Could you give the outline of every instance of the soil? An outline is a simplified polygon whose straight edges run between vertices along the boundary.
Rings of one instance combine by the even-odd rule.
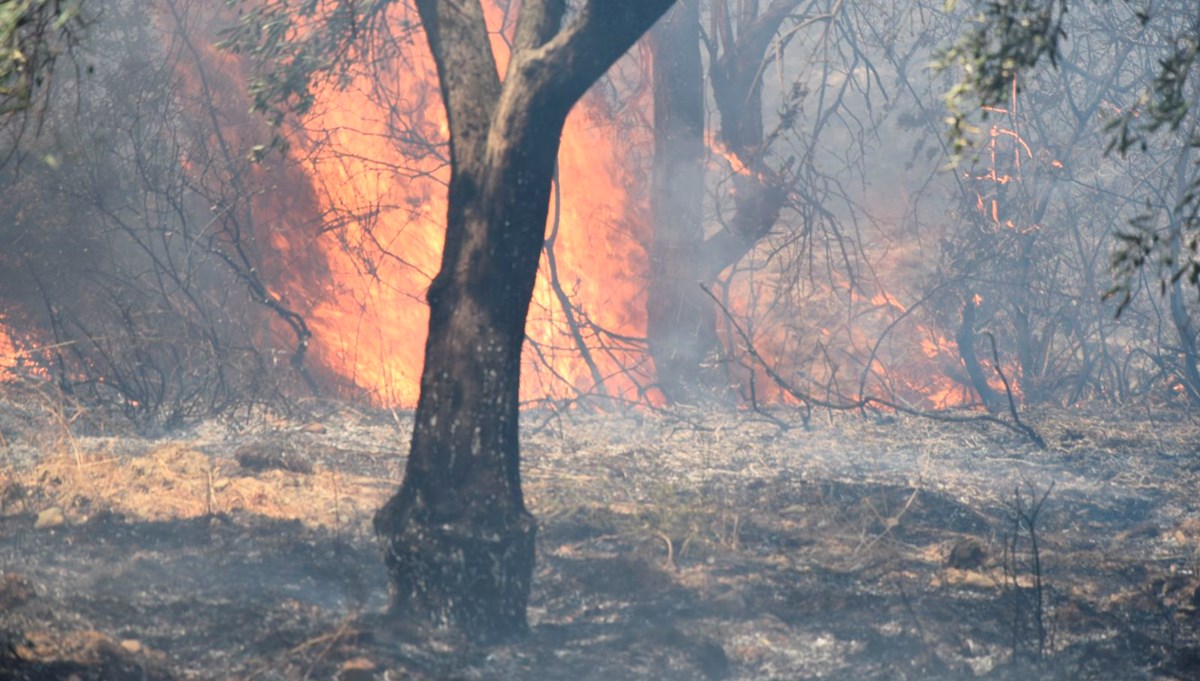
[[[114,430],[113,421],[54,410],[10,394],[0,403],[0,680],[383,679],[1200,679],[1200,430],[1194,417],[1174,412],[1088,413],[1039,410],[1024,417],[1049,444],[1041,451],[1009,429],[904,417],[821,416],[804,428],[799,414],[739,412],[526,413],[523,448],[527,499],[541,526],[529,634],[506,645],[480,647],[383,616],[387,598],[382,562],[370,530],[370,516],[399,483],[412,415],[325,405],[316,419],[249,417],[148,438]]]

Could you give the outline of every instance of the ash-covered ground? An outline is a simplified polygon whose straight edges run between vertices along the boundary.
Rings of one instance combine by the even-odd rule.
[[[399,482],[412,416],[335,406],[306,419],[259,418],[207,424],[154,439],[138,437],[25,400],[5,399],[0,416],[0,679],[548,679],[1200,679],[1200,430],[1194,417],[1163,411],[1076,413],[1041,410],[1024,416],[1049,444],[1044,451],[1002,427],[908,418],[817,415],[806,430],[796,412],[694,412],[602,414],[528,412],[524,416],[524,475],[528,502],[541,523],[528,637],[506,646],[475,648],[442,633],[383,624],[387,589],[369,518]]]

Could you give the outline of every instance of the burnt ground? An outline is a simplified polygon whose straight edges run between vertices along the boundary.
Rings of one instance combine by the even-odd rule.
[[[236,424],[208,424],[152,440],[114,432],[109,425],[20,398],[0,403],[0,679],[390,679],[1200,679],[1200,432],[1194,419],[1173,413],[1027,414],[1050,445],[1042,452],[1003,428],[902,418],[827,417],[804,429],[795,413],[774,412],[789,428],[753,413],[525,414],[524,470],[529,504],[541,523],[529,636],[487,649],[381,621],[387,590],[368,520],[399,480],[410,417],[331,407],[317,420],[245,419]]]

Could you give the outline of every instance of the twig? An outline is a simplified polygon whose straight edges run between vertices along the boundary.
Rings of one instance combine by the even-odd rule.
[[[895,403],[881,398],[870,396],[839,402],[819,399],[798,389],[787,381],[764,360],[745,331],[733,316],[731,312],[706,285],[700,284],[701,288],[718,306],[732,327],[742,340],[746,351],[763,369],[778,387],[807,407],[817,406],[833,410],[852,411],[875,405],[909,415],[942,422],[955,423],[993,423],[1027,437],[1040,449],[1045,449],[1045,442],[1026,426],[1020,427],[991,415],[980,414],[968,416],[956,416],[942,413],[916,409]]]
[[[670,569],[676,569],[675,556],[673,543],[670,537],[665,533],[661,531],[655,531],[656,536],[662,540],[666,546],[667,551],[666,564]]]
[[[553,185],[554,195],[554,211],[551,230],[545,241],[543,250],[546,255],[549,272],[549,283],[563,311],[570,334],[591,375],[594,389],[604,396],[608,396],[604,386],[604,379],[581,332],[574,311],[574,306],[560,282],[554,249],[560,227],[561,207],[561,176],[556,169]]]
[[[883,531],[873,536],[869,541],[860,543],[855,552],[866,550],[871,548],[885,537],[890,535],[893,529],[898,526],[901,520],[910,508],[922,488],[917,485],[912,491],[902,508],[894,515],[885,517],[876,510],[873,504],[867,499],[869,508],[876,517],[883,525]]]
[[[214,515],[216,506],[215,491],[215,484],[214,480],[220,466],[214,462],[206,469],[206,484],[205,513],[206,517],[210,518]]]
[[[1029,617],[1033,622],[1037,638],[1037,658],[1044,658],[1047,645],[1047,637],[1045,603],[1045,589],[1037,528],[1037,524],[1041,510],[1055,486],[1053,482],[1040,497],[1030,487],[1030,504],[1026,506],[1019,487],[1015,488],[1012,509],[1013,534],[1005,544],[1005,571],[1011,586],[1013,596],[1012,629],[1012,661],[1014,665],[1018,662],[1026,620],[1021,604],[1026,602],[1021,596],[1021,587],[1018,572],[1017,547],[1021,534],[1028,535],[1030,543],[1030,556],[1032,563],[1029,568],[1033,582],[1034,603]]]
[[[1024,432],[1041,450],[1046,448],[1045,442],[1033,428],[1021,422],[1011,388],[1010,384],[1002,369],[994,336],[991,332],[983,334],[988,338],[991,347],[994,367],[1004,387],[1010,413],[1013,419],[1015,427]]]

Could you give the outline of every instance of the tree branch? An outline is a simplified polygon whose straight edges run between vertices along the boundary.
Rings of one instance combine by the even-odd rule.
[[[700,284],[701,288],[717,305],[743,343],[743,347],[753,360],[780,389],[810,409],[814,406],[841,411],[859,410],[876,405],[906,414],[942,422],[957,423],[983,422],[995,424],[1026,437],[1039,449],[1046,449],[1046,444],[1034,429],[1023,423],[1014,424],[993,416],[984,414],[964,416],[916,409],[877,397],[863,396],[856,398],[845,398],[839,395],[839,401],[823,400],[801,390],[782,377],[759,353],[749,335],[736,320],[726,305],[706,285]]]
[[[416,0],[416,5],[438,72],[440,89],[448,120],[451,156],[458,161],[483,158],[492,116],[501,95],[501,84],[489,39],[481,3],[477,0]]]
[[[533,100],[564,106],[568,110],[670,7],[675,0],[608,0],[602,4],[593,0],[585,4],[573,21],[540,48],[514,55],[514,64],[510,66],[509,78],[520,75],[532,86],[542,90],[540,98],[536,93]],[[539,79],[544,85],[538,88]]]
[[[566,5],[564,0],[543,0],[533,1],[527,0],[521,4],[513,47],[513,53],[540,47],[553,37],[560,28]]]

